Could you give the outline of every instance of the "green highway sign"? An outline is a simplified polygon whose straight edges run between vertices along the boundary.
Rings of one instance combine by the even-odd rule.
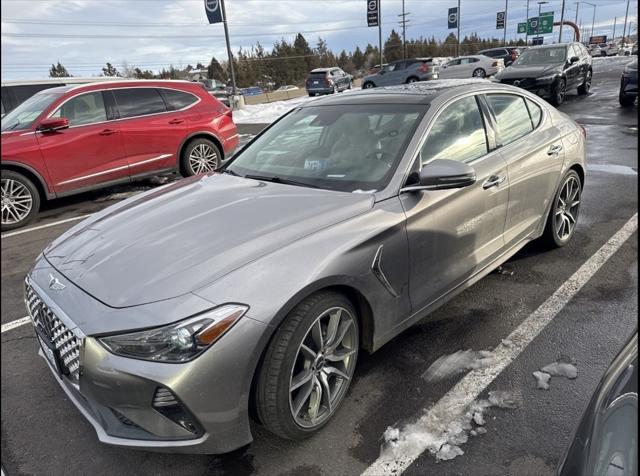
[[[554,17],[554,12],[545,12],[540,14],[540,19],[536,17],[529,18],[528,25],[528,35],[544,34],[548,33],[552,33],[553,29]],[[518,29],[520,33],[520,23]],[[539,27],[538,26],[538,21],[540,22]]]
[[[524,23],[518,23],[517,26],[517,31],[519,34],[522,33],[526,33],[527,28],[527,24],[523,22]]]

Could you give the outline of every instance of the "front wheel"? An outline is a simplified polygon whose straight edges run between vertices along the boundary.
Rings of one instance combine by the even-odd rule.
[[[411,77],[407,79],[406,83],[409,84],[414,83],[419,81],[419,79],[415,77]]]
[[[478,68],[474,70],[472,74],[472,77],[481,78],[485,78],[486,76],[486,71],[482,68]]]
[[[560,186],[554,198],[544,231],[543,240],[549,245],[553,247],[561,247],[567,244],[573,236],[578,219],[581,198],[582,186],[580,178],[575,170],[570,170],[563,178]]]
[[[555,84],[552,88],[551,93],[551,103],[556,107],[561,105],[564,101],[566,93],[566,83],[565,79],[561,78]]]
[[[40,206],[40,194],[32,181],[20,173],[9,170],[2,170],[1,175],[1,199],[2,203],[1,212],[1,230],[6,231],[18,228],[26,225],[32,221],[36,216]]]
[[[270,432],[287,439],[304,439],[315,433],[331,419],[343,400],[353,376],[357,360],[359,343],[359,328],[356,312],[351,302],[342,294],[326,291],[322,291],[305,299],[290,312],[277,331],[266,352],[256,386],[256,409],[261,422]]]
[[[220,167],[222,155],[217,146],[210,140],[205,138],[199,138],[189,143],[184,150],[181,159],[181,171],[184,176],[192,176],[207,173],[215,170]]]
[[[635,101],[635,97],[627,95],[620,91],[619,96],[619,102],[622,107],[631,107],[634,105]]]

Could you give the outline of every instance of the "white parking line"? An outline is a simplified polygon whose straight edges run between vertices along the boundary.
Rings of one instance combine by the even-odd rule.
[[[408,425],[401,430],[397,445],[385,448],[377,460],[362,473],[363,476],[400,475],[426,450],[435,443],[419,436],[428,431],[427,423],[437,416],[442,427],[447,427],[450,423],[463,414],[466,409],[491,383],[540,333],[559,313],[576,294],[626,241],[637,229],[637,213],[617,232],[568,279],[540,306],[515,329],[495,350],[496,363],[488,367],[471,371],[415,422]]]
[[[6,238],[46,228],[66,223],[73,221],[81,220],[89,217],[93,215],[91,214],[84,215],[70,218],[30,228],[28,228],[7,233],[0,235],[0,238]]]
[[[31,317],[28,316],[21,318],[2,325],[1,328],[1,333],[4,333],[8,331],[26,324],[30,322],[30,318]]]

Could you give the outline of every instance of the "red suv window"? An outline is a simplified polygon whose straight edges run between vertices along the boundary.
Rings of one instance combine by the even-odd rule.
[[[142,87],[138,88],[114,89],[113,91],[121,118],[133,117],[163,112],[168,111],[164,101],[159,93],[155,88]]]

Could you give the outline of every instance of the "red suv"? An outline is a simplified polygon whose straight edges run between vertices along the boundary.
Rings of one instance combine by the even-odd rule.
[[[42,200],[60,197],[177,169],[184,177],[215,170],[220,163],[238,144],[238,135],[230,109],[213,97],[198,83],[178,81],[138,81],[132,80],[53,88],[39,92],[1,119],[1,176],[2,198],[1,226],[3,231],[23,226],[35,217]]]

